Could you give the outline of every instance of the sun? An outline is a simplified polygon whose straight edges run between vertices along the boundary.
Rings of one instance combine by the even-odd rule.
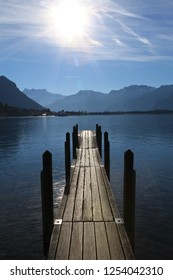
[[[83,5],[79,3],[79,1],[68,0],[64,0],[57,6],[51,8],[52,12],[52,23],[54,26],[55,32],[61,36],[61,39],[66,41],[70,43],[83,37],[86,31],[87,22],[88,20],[86,7],[82,6]]]

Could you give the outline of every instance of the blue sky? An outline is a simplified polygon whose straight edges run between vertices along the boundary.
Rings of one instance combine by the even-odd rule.
[[[89,89],[97,91],[108,92],[113,89],[119,89],[132,84],[145,84],[158,87],[163,84],[173,84],[173,16],[173,0],[94,0],[43,0],[0,0],[0,75],[4,75],[15,82],[20,89],[29,88],[45,88],[51,92],[65,94],[74,94],[80,90]],[[66,1],[66,11],[59,10],[63,2]],[[73,15],[78,7],[81,15]],[[74,17],[78,20],[73,24]]]

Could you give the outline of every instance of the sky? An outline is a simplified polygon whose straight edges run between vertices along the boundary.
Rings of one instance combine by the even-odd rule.
[[[60,93],[65,95],[74,94],[81,90],[92,90],[107,93],[114,89],[119,89],[134,84],[158,87],[167,84],[173,84],[173,16],[173,0],[72,0],[0,0],[0,73],[16,83],[19,89],[40,89],[44,88],[53,93]]]

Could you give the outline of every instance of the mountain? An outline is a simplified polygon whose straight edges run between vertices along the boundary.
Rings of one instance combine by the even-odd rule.
[[[169,110],[173,110],[173,85],[162,85],[162,86],[156,89],[152,92],[152,95],[149,95],[143,96],[142,102],[144,102],[149,103],[151,108],[157,110],[165,109]]]
[[[159,109],[168,110],[173,110],[173,85],[167,85],[157,88],[144,85],[132,85],[119,90],[112,90],[107,94],[90,90],[86,90],[80,91],[74,95],[66,96],[62,99],[57,100],[51,104],[50,104],[49,108],[54,111],[59,111],[63,110],[68,111],[85,111],[89,112],[120,111],[138,111],[161,110]]]
[[[57,100],[65,98],[64,97],[64,96],[60,94],[56,94],[48,92],[46,89],[26,89],[26,87],[23,91],[23,93],[27,95],[27,96],[35,101],[41,105],[45,107],[49,107],[50,104]]]
[[[8,79],[4,76],[0,76],[0,102],[7,105],[20,108],[31,109],[38,110],[42,110],[44,109],[41,105],[37,103],[27,96],[17,88],[16,84]]]
[[[144,85],[132,85],[130,86],[129,86],[119,90],[112,90],[112,91],[108,93],[107,109],[105,110],[112,111],[128,111],[139,110],[143,110],[143,103],[137,101],[140,100],[141,100],[142,97],[151,92],[156,88]]]
[[[98,111],[103,111],[105,107],[105,103],[107,95],[103,93],[90,90],[79,91],[77,94],[66,96],[62,99],[58,100],[51,104],[50,104],[49,108],[54,111],[59,111],[63,110],[68,111],[85,111],[92,112],[97,110]]]

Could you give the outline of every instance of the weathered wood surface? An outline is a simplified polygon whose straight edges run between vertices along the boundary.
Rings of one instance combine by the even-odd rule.
[[[117,208],[115,202],[105,170],[102,164],[98,149],[97,147],[95,133],[91,131],[82,131],[79,135],[79,149],[77,149],[77,159],[73,161],[70,183],[70,191],[68,195],[64,195],[56,219],[62,219],[62,223],[54,226],[50,243],[48,259],[64,259],[79,260],[83,259],[87,260],[92,259],[134,259],[134,257],[126,232],[122,223],[117,223],[117,219],[121,219]]]

